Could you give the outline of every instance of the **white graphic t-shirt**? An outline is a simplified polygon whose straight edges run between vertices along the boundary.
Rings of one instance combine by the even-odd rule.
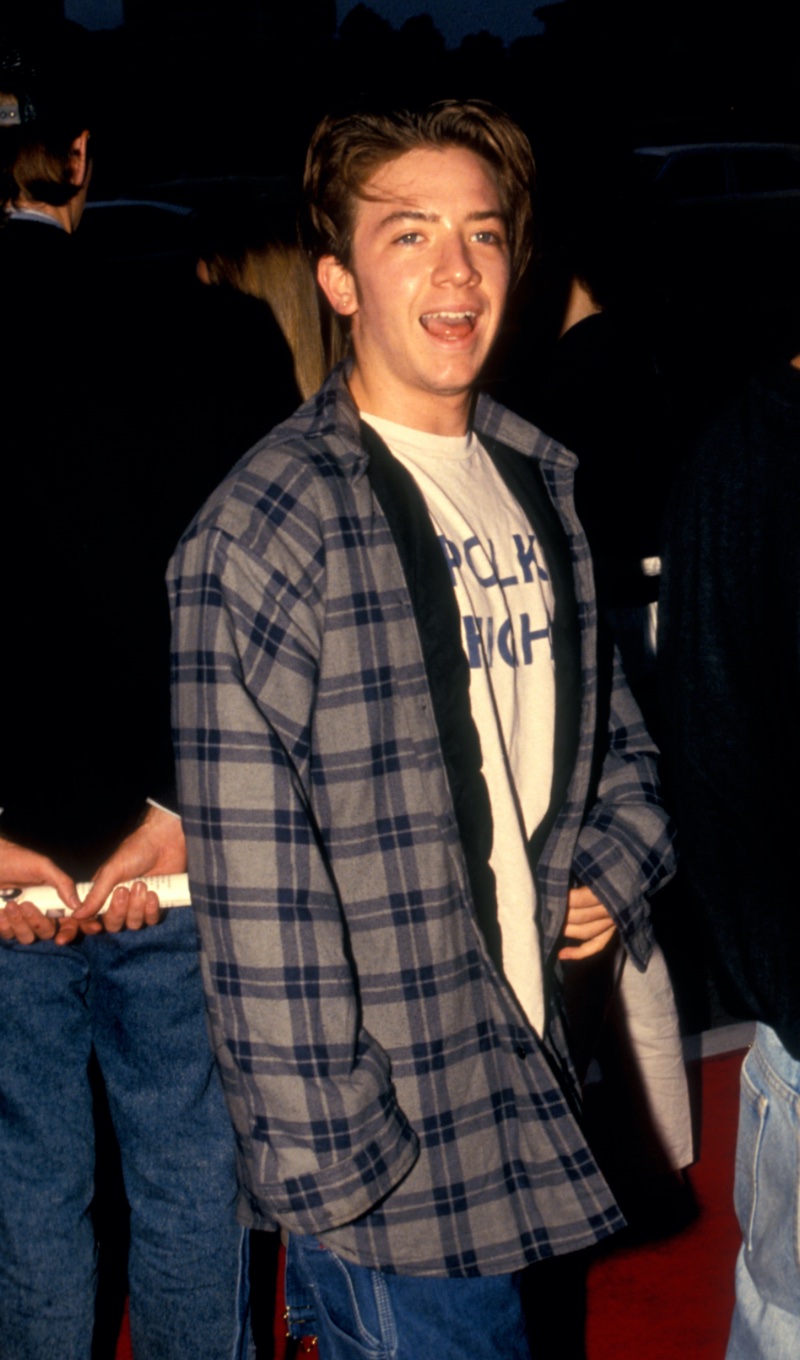
[[[480,738],[484,774],[491,802],[494,834],[490,863],[495,876],[504,973],[532,1025],[541,1035],[544,1025],[542,967],[536,918],[536,891],[527,856],[527,842],[547,810],[552,783],[555,709],[555,684],[551,626],[554,609],[552,588],[541,547],[528,521],[475,434],[456,437],[429,435],[362,412],[362,416],[376,431],[418,484],[445,556],[461,616],[463,646],[470,668],[470,707]]]

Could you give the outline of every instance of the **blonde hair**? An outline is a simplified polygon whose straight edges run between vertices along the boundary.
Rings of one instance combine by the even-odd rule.
[[[298,244],[280,239],[272,239],[258,246],[246,246],[234,254],[215,252],[205,259],[209,283],[226,284],[268,304],[292,354],[297,385],[304,400],[317,391],[328,371],[316,285],[308,259]]]

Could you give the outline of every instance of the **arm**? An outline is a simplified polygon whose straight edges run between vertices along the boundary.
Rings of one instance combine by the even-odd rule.
[[[178,770],[193,898],[201,936],[201,959],[214,1046],[242,1152],[253,1210],[263,1224],[277,1220],[296,1233],[319,1233],[354,1219],[377,1203],[410,1169],[417,1157],[417,1141],[396,1101],[386,1054],[362,1025],[342,905],[314,810],[312,774],[313,725],[324,606],[318,528],[307,554],[290,538],[292,522],[269,537],[269,563],[218,532],[187,540],[175,563],[174,659]]]
[[[648,898],[674,874],[675,863],[670,820],[661,801],[657,771],[657,753],[625,678],[618,654],[614,648],[610,689],[605,701],[601,696],[600,714],[605,714],[604,747],[599,756],[595,792],[578,837],[573,863],[574,881],[594,894],[610,914],[628,953],[640,969],[646,967],[652,945]]]

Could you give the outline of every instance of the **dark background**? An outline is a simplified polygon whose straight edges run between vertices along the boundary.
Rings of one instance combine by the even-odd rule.
[[[98,163],[99,192],[189,176],[296,174],[311,129],[322,111],[365,93],[406,101],[446,96],[491,98],[508,109],[528,131],[545,177],[555,156],[564,175],[589,167],[598,177],[611,160],[637,143],[707,140],[800,140],[800,87],[796,75],[800,44],[800,7],[774,0],[736,11],[727,0],[696,0],[682,8],[670,0],[563,0],[535,10],[521,3],[542,33],[508,43],[486,31],[465,38],[451,51],[429,17],[411,18],[398,31],[373,8],[359,3],[338,26],[335,0],[225,0],[125,0],[123,26],[92,36],[100,56],[102,124],[115,154]],[[64,12],[59,0],[5,0],[6,19]]]

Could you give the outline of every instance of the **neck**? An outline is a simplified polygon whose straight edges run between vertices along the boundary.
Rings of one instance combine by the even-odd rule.
[[[595,301],[588,289],[579,279],[573,278],[571,282],[565,311],[560,332],[561,337],[576,324],[590,316],[597,314],[602,310]]]
[[[383,389],[376,391],[363,379],[356,365],[348,378],[349,391],[358,410],[425,433],[450,436],[463,436],[468,432],[473,394],[469,391],[448,394],[432,393],[420,393],[412,401],[402,392],[396,395],[387,392]]]
[[[80,190],[76,195],[65,204],[56,206],[29,198],[22,198],[12,201],[11,207],[15,211],[23,214],[28,213],[35,213],[47,217],[53,221],[63,230],[69,234],[73,234],[79,223],[85,202],[85,194]]]

